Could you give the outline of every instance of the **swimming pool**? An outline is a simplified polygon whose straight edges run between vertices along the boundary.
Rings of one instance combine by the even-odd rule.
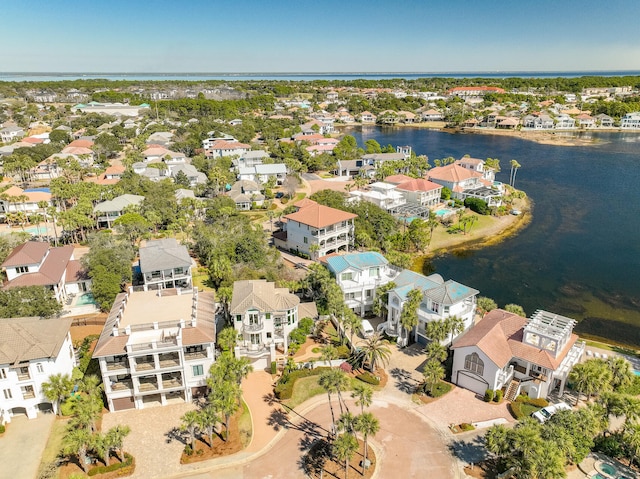
[[[435,213],[438,216],[443,217],[449,214],[455,213],[454,212],[454,210],[444,208],[442,209],[436,210]]]
[[[33,235],[45,235],[47,234],[47,230],[46,226],[32,226],[24,229],[24,231]]]
[[[87,305],[92,304],[96,304],[94,297],[92,293],[84,293],[80,296],[79,296],[75,304],[77,306]]]

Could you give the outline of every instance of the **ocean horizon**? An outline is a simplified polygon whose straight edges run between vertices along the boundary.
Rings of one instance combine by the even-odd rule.
[[[371,80],[398,79],[412,80],[422,78],[554,78],[558,77],[569,78],[588,76],[613,77],[628,76],[640,76],[640,70],[623,70],[591,71],[487,71],[465,72],[0,72],[0,81],[17,82],[39,82],[85,80],[138,81],[200,81],[217,80],[221,81],[230,80],[234,81],[267,80],[296,81],[332,80],[347,80],[367,79]]]

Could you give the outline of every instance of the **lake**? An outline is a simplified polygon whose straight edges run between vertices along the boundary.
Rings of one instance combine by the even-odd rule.
[[[364,127],[348,130],[362,146],[367,139],[375,139],[382,145],[411,145],[416,153],[429,155],[430,160],[451,156],[459,158],[466,154],[479,158],[497,158],[501,160],[502,172],[497,175],[498,180],[508,182],[510,159],[516,159],[522,166],[517,174],[516,187],[525,191],[534,202],[532,223],[516,236],[494,246],[456,256],[444,255],[433,260],[431,266],[446,279],[450,278],[480,290],[481,295],[493,298],[501,306],[510,303],[520,304],[530,316],[536,309],[544,309],[580,320],[575,332],[640,347],[640,133],[582,133],[601,141],[595,146],[566,147],[538,144],[534,142],[499,135],[453,134],[425,129]]]

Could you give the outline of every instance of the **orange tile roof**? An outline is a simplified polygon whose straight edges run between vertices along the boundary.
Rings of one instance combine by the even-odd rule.
[[[413,180],[414,178],[411,177],[406,175],[400,174],[396,174],[398,175],[392,175],[385,177],[384,182],[394,184],[398,184]]]
[[[68,144],[67,147],[76,147],[91,148],[94,144],[94,142],[90,140],[82,139],[83,140],[78,139],[80,140],[75,140]]]
[[[315,203],[315,205],[309,205],[302,208],[296,212],[285,216],[284,218],[291,220],[317,228],[321,228],[338,223],[356,218],[357,215]]]
[[[413,191],[430,191],[442,188],[442,186],[425,179],[410,179],[412,180],[398,184],[397,188],[398,190]]]
[[[2,267],[9,267],[40,263],[49,248],[49,244],[45,242],[30,241],[18,246],[13,250],[2,264]]]
[[[14,197],[24,196],[27,198],[26,202],[33,203],[37,203],[40,201],[50,201],[52,196],[51,194],[43,191],[36,191],[26,192],[22,189],[14,185],[1,193],[7,196]]]
[[[457,183],[473,177],[478,177],[483,176],[479,173],[471,171],[454,163],[439,167],[435,167],[428,171],[428,177],[431,179],[437,179],[454,183]]]

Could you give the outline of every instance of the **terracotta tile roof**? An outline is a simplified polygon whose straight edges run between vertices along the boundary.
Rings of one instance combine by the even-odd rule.
[[[322,205],[316,204],[306,206],[294,213],[285,216],[284,218],[317,228],[321,228],[338,223],[356,218],[357,215]]]
[[[87,147],[73,146],[67,146],[60,152],[63,153],[78,155],[91,155],[94,153],[91,149]]]
[[[293,205],[299,209],[312,205],[317,205],[318,203],[308,198],[303,198],[297,202],[293,204]]]
[[[430,191],[443,188],[442,186],[425,179],[410,179],[412,180],[398,184],[397,187],[398,190],[413,191]]]
[[[457,183],[473,177],[481,177],[481,173],[473,172],[454,163],[447,165],[433,168],[428,171],[428,175],[429,179],[437,179],[454,183]]]
[[[41,138],[31,137],[26,137],[28,138],[23,138],[21,141],[26,143],[39,144],[43,143],[45,141]]]
[[[411,181],[415,178],[405,175],[401,174],[396,174],[398,175],[392,175],[385,177],[384,182],[398,185],[398,184],[410,181]]]
[[[12,319],[0,319],[0,364],[15,364],[27,362],[32,360],[53,358],[57,357],[69,331],[71,320],[65,319],[14,318]]]
[[[82,139],[78,139],[80,140],[75,140],[68,144],[67,147],[76,147],[91,148],[94,144],[94,142],[90,140]]]
[[[2,192],[5,196],[14,197],[24,196],[27,198],[26,203],[37,203],[40,201],[51,201],[52,194],[44,191],[35,191],[27,192],[20,188],[14,185]]]
[[[546,351],[522,342],[524,328],[528,321],[527,319],[500,309],[496,309],[487,314],[484,318],[462,335],[455,340],[452,346],[453,349],[464,347],[475,346],[485,353],[500,369],[505,366],[514,358],[522,359],[555,371],[579,337],[573,333],[564,348],[556,357]]]
[[[80,281],[88,279],[88,271],[83,267],[82,263],[78,260],[71,260],[68,264],[66,270],[65,279],[65,283],[71,283]]]
[[[2,264],[2,267],[9,267],[33,264],[39,264],[49,249],[49,244],[45,242],[30,241],[18,246],[13,250]]]

